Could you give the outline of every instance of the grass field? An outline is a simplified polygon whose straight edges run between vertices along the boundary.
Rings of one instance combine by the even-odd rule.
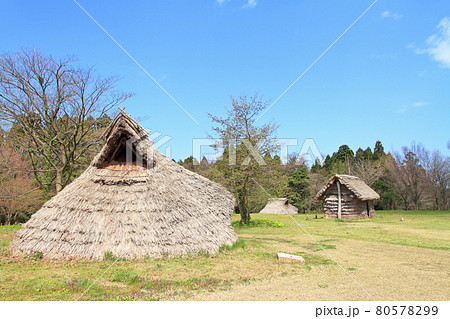
[[[424,211],[393,212],[377,212],[377,217],[365,220],[343,221],[314,219],[314,215],[298,215],[294,217],[315,240],[314,241],[286,215],[252,215],[253,220],[268,219],[278,223],[280,227],[269,227],[263,223],[262,227],[235,227],[236,232],[241,240],[232,247],[227,247],[214,256],[200,255],[177,258],[150,259],[138,262],[121,260],[109,268],[114,260],[113,256],[102,262],[77,261],[57,262],[40,259],[39,255],[21,259],[9,257],[8,246],[19,226],[0,226],[0,300],[116,300],[371,300],[448,300],[450,296],[450,212]],[[306,260],[305,264],[280,262],[276,257],[277,252],[301,255]],[[348,273],[352,279],[329,257],[334,258]],[[367,294],[352,280],[354,279],[366,290]],[[82,297],[83,292],[92,285]],[[329,255],[322,251],[322,246]]]

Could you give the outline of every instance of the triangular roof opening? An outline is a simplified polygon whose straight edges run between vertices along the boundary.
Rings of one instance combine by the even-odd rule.
[[[146,161],[136,148],[135,143],[131,143],[130,138],[127,138],[126,135],[122,135],[119,140],[115,147],[111,149],[111,153],[106,157],[109,158],[103,162],[102,168],[111,165],[129,165],[136,166],[147,167]]]
[[[107,139],[105,147],[101,151],[99,155],[95,158],[92,164],[98,168],[105,168],[109,166],[126,166],[124,165],[143,168],[152,168],[154,165],[153,161],[147,165],[148,163],[147,155],[143,148],[139,145],[142,141],[146,140],[148,133],[136,122],[124,112],[122,110],[113,121],[106,135]]]

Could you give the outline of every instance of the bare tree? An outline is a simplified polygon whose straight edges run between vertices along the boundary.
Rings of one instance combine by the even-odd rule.
[[[311,195],[309,198],[308,203],[308,212],[310,212],[312,207],[316,205],[319,207],[315,199],[316,194],[319,192],[326,183],[327,179],[323,174],[319,173],[314,173],[310,171],[308,172],[309,182],[309,187]]]
[[[17,221],[17,217],[22,214],[33,212],[40,207],[42,196],[41,192],[34,181],[32,173],[27,172],[27,162],[21,156],[5,143],[3,136],[0,145],[0,222],[8,225]]]
[[[420,207],[421,199],[428,185],[428,180],[424,169],[421,164],[417,155],[419,151],[418,147],[414,143],[411,148],[403,147],[402,154],[396,153],[393,154],[393,159],[387,163],[390,174],[390,178],[389,180],[395,191],[403,200],[405,209],[407,210],[411,201],[417,211]]]
[[[26,153],[36,173],[40,167],[52,172],[54,176],[55,191],[58,192],[70,182],[70,178],[75,165],[85,153],[92,149],[98,141],[97,130],[98,120],[103,118],[110,110],[124,101],[132,95],[113,90],[117,79],[113,77],[104,78],[97,76],[93,70],[75,66],[72,58],[57,60],[50,56],[46,56],[36,50],[23,50],[14,54],[3,54],[0,58],[0,120],[9,125],[13,136],[15,145],[21,147]],[[36,174],[37,181],[43,186],[42,175]]]
[[[374,161],[370,159],[355,159],[352,164],[352,168],[353,174],[365,181],[368,185],[372,187],[374,183],[378,180],[381,175],[382,169],[381,163],[378,161]]]
[[[437,150],[431,152],[420,146],[418,154],[421,164],[424,168],[427,176],[430,182],[430,193],[433,195],[435,208],[444,210],[448,209],[449,204],[450,188],[450,157],[445,157]]]

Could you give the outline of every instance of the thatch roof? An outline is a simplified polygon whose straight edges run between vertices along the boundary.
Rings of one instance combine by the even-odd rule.
[[[259,212],[262,214],[296,214],[298,213],[298,209],[294,206],[290,204],[287,198],[269,198],[268,202],[264,208]]]
[[[164,255],[173,256],[199,252],[216,253],[222,245],[231,245],[237,238],[231,225],[234,202],[232,195],[222,186],[184,168],[163,155],[153,147],[144,130],[127,114],[121,112],[111,125],[105,145],[83,174],[45,204],[18,232],[10,245],[10,251],[13,256],[30,255],[40,252],[47,259],[103,259],[105,252],[110,252],[114,255],[129,258],[160,257]],[[127,165],[124,161],[124,151],[130,138],[133,140],[133,165]]]
[[[370,200],[375,200],[381,197],[361,179],[355,176],[346,175],[338,174],[334,174],[330,179],[326,185],[316,194],[316,199],[322,199],[326,192],[329,187],[334,184],[335,180],[338,179],[340,183],[344,185],[352,192],[353,192],[356,197],[363,201]]]

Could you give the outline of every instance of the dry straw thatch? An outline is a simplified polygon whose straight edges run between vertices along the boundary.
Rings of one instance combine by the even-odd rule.
[[[330,179],[326,185],[318,192],[315,198],[319,200],[324,198],[325,193],[330,187],[330,186],[334,184],[335,180],[338,180],[350,190],[359,200],[363,201],[372,200],[376,200],[380,198],[379,194],[377,193],[371,188],[361,179],[355,176],[339,174],[334,174]]]
[[[290,204],[287,198],[269,198],[268,202],[264,208],[258,213],[263,214],[296,214],[298,213],[298,209],[294,206]]]
[[[12,256],[34,255],[39,252],[47,259],[102,259],[107,251],[113,255],[133,259],[148,257],[176,256],[200,252],[216,253],[222,245],[232,245],[237,239],[231,224],[234,200],[231,194],[222,186],[188,170],[175,163],[154,148],[145,131],[130,117],[121,111],[112,124],[105,145],[83,174],[50,200],[37,212],[31,218],[16,235],[10,246]],[[130,139],[132,143],[133,165],[126,165],[125,158],[127,145],[130,150]]]

